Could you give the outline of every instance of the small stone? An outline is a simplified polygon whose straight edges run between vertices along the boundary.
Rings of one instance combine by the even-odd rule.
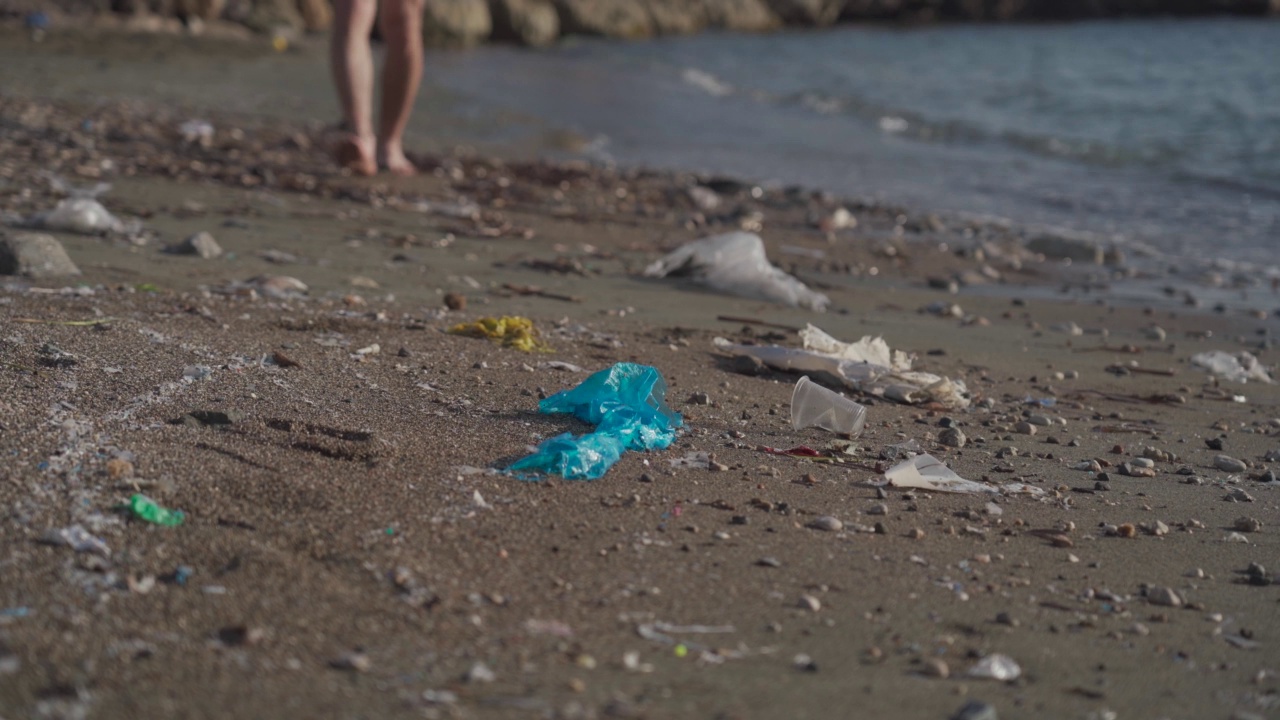
[[[842,521],[832,516],[820,516],[809,523],[809,527],[815,529],[825,531],[838,531],[843,529],[844,525]]]
[[[1240,488],[1231,488],[1223,499],[1229,502],[1254,502],[1254,499],[1252,495]]]
[[[1056,534],[1048,537],[1050,542],[1053,547],[1062,548],[1074,548],[1074,541],[1068,536],[1061,534]]]
[[[925,536],[925,532],[920,528],[913,528],[905,534],[910,539],[921,539]]]
[[[922,674],[928,677],[942,679],[947,679],[950,675],[950,671],[946,662],[938,658],[926,658],[921,661]]]
[[[1246,516],[1243,516],[1236,519],[1233,523],[1233,527],[1236,531],[1250,533],[1261,531],[1262,523],[1258,519]]]
[[[1159,342],[1164,342],[1167,337],[1167,333],[1163,328],[1153,325],[1144,329],[1143,333],[1148,339]]]
[[[951,716],[950,720],[999,720],[998,712],[995,707],[987,703],[975,700],[970,700]]]
[[[813,595],[805,594],[799,598],[797,606],[802,609],[812,612],[818,612],[821,608],[821,603],[819,599]]]
[[[1129,523],[1120,524],[1116,529],[1116,535],[1123,538],[1135,538],[1137,535],[1137,529],[1133,524]]]
[[[1054,421],[1049,417],[1042,414],[1031,414],[1027,416],[1026,421],[1033,425],[1044,427],[1052,425]]]
[[[482,662],[476,662],[467,672],[464,677],[464,680],[469,683],[492,683],[497,679],[495,673],[486,665]]]
[[[1268,577],[1268,573],[1265,567],[1259,563],[1251,562],[1245,571],[1251,577],[1260,577],[1264,578]]]
[[[1167,535],[1170,531],[1169,525],[1157,519],[1150,527],[1150,533],[1153,535],[1158,537]]]
[[[1034,436],[1037,432],[1036,427],[1027,421],[1020,421],[1014,425],[1014,431],[1019,434],[1029,435]]]
[[[1130,463],[1124,463],[1119,466],[1119,472],[1123,475],[1131,477],[1156,477],[1156,472],[1153,467],[1147,467],[1137,466]]]
[[[106,462],[106,469],[110,480],[114,481],[132,477],[134,473],[134,468],[131,462],[120,458],[115,458]]]
[[[759,566],[775,568],[781,567],[781,563],[777,558],[767,556],[757,560],[755,564]]]
[[[51,235],[25,232],[9,233],[0,232],[0,275],[11,275],[40,279],[79,275],[81,271],[71,260],[60,242]]]
[[[452,311],[460,311],[465,309],[467,305],[467,300],[466,296],[456,292],[450,292],[445,294],[443,299],[447,308]]]
[[[1144,458],[1136,458],[1130,461],[1130,465],[1134,467],[1147,468],[1154,468],[1154,462],[1152,459],[1143,457]]]
[[[360,651],[355,651],[343,655],[330,661],[330,666],[336,669],[357,672],[366,672],[370,669],[372,664],[370,658],[364,653]]]
[[[888,535],[888,530],[886,525],[882,522],[876,522],[873,527],[874,534],[884,535]]]
[[[866,514],[874,516],[883,516],[888,514],[888,506],[883,503],[877,503],[867,508]]]
[[[188,236],[180,243],[171,247],[169,251],[175,254],[194,255],[204,259],[212,259],[221,256],[224,251],[209,232],[203,231]]]
[[[250,646],[258,644],[265,635],[264,631],[260,628],[239,625],[221,628],[218,633],[218,638],[225,646]]]
[[[967,438],[963,432],[957,428],[950,427],[941,431],[938,436],[938,442],[945,446],[956,448],[963,448],[967,442]]]
[[[1208,448],[1215,451],[1220,451],[1224,449],[1224,439],[1219,437],[1205,439],[1205,443]]]
[[[686,401],[687,404],[700,405],[709,405],[711,401],[709,395],[705,392],[693,392]]]
[[[1165,587],[1155,587],[1148,590],[1146,595],[1149,603],[1160,606],[1175,607],[1180,607],[1185,603],[1177,592],[1171,588]]]
[[[1213,460],[1214,467],[1225,472],[1229,472],[1233,473],[1246,471],[1248,465],[1240,460],[1224,455],[1216,455]]]

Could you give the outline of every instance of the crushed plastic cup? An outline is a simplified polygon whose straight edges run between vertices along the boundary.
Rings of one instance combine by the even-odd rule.
[[[179,525],[185,520],[184,512],[164,508],[148,497],[142,494],[135,494],[130,497],[128,508],[135,517],[150,523],[171,527]]]
[[[853,437],[860,434],[865,424],[866,414],[866,407],[852,401],[840,394],[827,389],[811,381],[808,376],[802,376],[795,386],[791,402],[791,416],[793,428],[799,430],[809,427],[819,427],[835,433]]]

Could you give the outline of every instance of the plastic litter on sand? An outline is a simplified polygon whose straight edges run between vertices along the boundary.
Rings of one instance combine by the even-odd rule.
[[[928,454],[921,454],[910,458],[886,470],[884,475],[890,487],[916,489],[940,492],[970,494],[1020,493],[1040,498],[1046,494],[1043,489],[1023,483],[1017,482],[994,485],[968,480],[961,477],[936,458]]]
[[[1254,355],[1243,351],[1234,354],[1218,350],[1195,354],[1191,359],[1191,365],[1207,370],[1214,375],[1230,381],[1245,383],[1252,381],[1267,383],[1274,383],[1272,376]]]
[[[500,317],[484,317],[470,323],[460,323],[449,328],[447,332],[451,334],[491,339],[507,346],[526,352],[547,352],[551,349],[539,336],[537,329],[532,320],[519,316],[504,316]]]
[[[178,526],[185,520],[185,514],[180,511],[176,511],[164,508],[143,494],[133,494],[129,500],[128,508],[135,517],[151,523],[166,526]]]
[[[850,389],[906,404],[936,402],[947,408],[960,409],[969,406],[968,391],[963,382],[932,374],[912,370],[913,357],[906,353],[892,350],[883,339],[867,336],[854,343],[841,342],[812,324],[800,332],[803,348],[791,348],[774,345],[763,346],[734,344],[722,338],[715,338],[717,348],[734,355],[755,357],[769,367],[785,371],[804,373],[825,373],[839,380]]]
[[[731,295],[764,300],[824,312],[830,301],[826,295],[813,291],[802,282],[771,264],[767,258],[763,242],[757,234],[739,231],[705,238],[683,245],[650,265],[643,271],[647,277],[688,277],[711,288]]]
[[[799,430],[809,427],[819,427],[835,433],[850,436],[856,436],[861,433],[866,421],[866,411],[865,407],[819,385],[811,381],[808,376],[802,376],[795,386],[791,401],[791,417],[793,428]]]
[[[544,441],[532,453],[509,467],[509,471],[557,474],[567,479],[597,479],[603,476],[626,450],[652,450],[667,448],[675,440],[675,429],[683,425],[680,415],[669,408],[665,402],[666,384],[661,374],[653,367],[631,363],[618,363],[590,376],[575,388],[557,393],[540,402],[539,411],[546,414],[567,413],[595,426],[595,432],[579,436],[565,433]]]

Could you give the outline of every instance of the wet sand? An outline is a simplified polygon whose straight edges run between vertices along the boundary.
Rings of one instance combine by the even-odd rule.
[[[322,132],[303,125],[212,112],[214,146],[184,145],[174,128],[187,116],[141,96],[99,105],[9,97],[0,103],[4,211],[22,215],[53,203],[44,168],[86,184],[107,164],[109,210],[142,220],[147,233],[133,240],[57,234],[84,274],[68,282],[7,280],[0,298],[0,426],[3,575],[0,596],[0,712],[3,717],[620,717],[683,718],[950,717],[970,699],[992,704],[1001,717],[1269,717],[1278,710],[1277,584],[1249,579],[1249,564],[1276,565],[1277,483],[1260,481],[1280,445],[1280,395],[1274,386],[1215,383],[1187,361],[1201,350],[1252,350],[1269,366],[1267,298],[1251,297],[1221,312],[1052,298],[1065,269],[1019,250],[1017,234],[991,226],[950,225],[894,208],[850,206],[859,226],[829,234],[811,224],[842,203],[819,195],[718,182],[721,207],[701,210],[686,191],[695,178],[447,154],[419,156],[425,177],[396,184],[338,176],[319,148]],[[787,423],[794,374],[743,375],[712,339],[793,344],[806,321],[848,341],[869,333],[918,355],[921,369],[966,380],[975,404],[963,412],[867,400],[868,427],[844,465],[769,455],[757,447],[828,446],[833,436]],[[537,400],[586,377],[545,365],[552,360],[596,370],[626,360],[658,367],[687,428],[669,451],[627,454],[602,480],[525,482],[472,469],[504,467],[542,439],[585,425],[536,412]],[[823,315],[637,277],[644,266],[681,241],[761,221],[771,257],[833,298]],[[912,438],[967,479],[1034,484],[1046,497],[949,495],[876,489],[886,447]],[[507,313],[532,317],[554,350],[532,355],[443,332],[453,323]],[[176,529],[147,525],[113,509],[138,490],[187,516]],[[110,546],[109,558],[40,543],[47,530],[80,524]],[[273,299],[242,285],[262,274],[294,276],[310,288],[305,298]],[[164,253],[163,246],[208,230],[228,252],[213,260]],[[1023,671],[1012,683],[966,677],[982,656],[1008,654]],[[1178,457],[1154,461],[1154,477],[1123,477],[1116,469],[1150,447]],[[716,634],[668,632],[684,649],[653,639],[653,623],[733,628]],[[721,470],[672,468],[671,459],[709,451]],[[993,286],[930,290],[928,279],[988,277]],[[947,417],[969,438],[962,449],[937,443]],[[229,414],[225,425],[182,418],[199,410]],[[1015,430],[1031,413],[1049,418],[1032,436]],[[958,303],[959,317],[919,311],[933,302]],[[1220,453],[1247,462],[1244,473],[1215,468]],[[514,294],[508,286],[533,286],[570,300]],[[1108,366],[1133,363],[1168,374],[1108,372]],[[843,520],[840,532],[811,529],[821,515]],[[75,357],[74,364],[52,360],[46,342]],[[465,295],[465,309],[448,311],[445,294]],[[1072,468],[1093,458],[1108,478]],[[1181,606],[1158,605],[1165,587],[1179,595]],[[1025,397],[1057,399],[1051,409],[1026,406]],[[1239,518],[1260,520],[1259,531],[1237,532]],[[1071,320],[1083,336],[1049,330]]]

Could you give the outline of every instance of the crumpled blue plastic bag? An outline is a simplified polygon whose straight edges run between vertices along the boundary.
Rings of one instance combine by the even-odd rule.
[[[682,426],[681,416],[665,404],[666,382],[654,367],[630,363],[619,363],[592,375],[575,388],[548,397],[538,405],[542,413],[568,413],[597,427],[594,432],[577,437],[566,433],[542,442],[532,454],[514,463],[508,470],[558,474],[567,479],[599,479],[628,450],[665,449],[675,440],[675,428]]]

